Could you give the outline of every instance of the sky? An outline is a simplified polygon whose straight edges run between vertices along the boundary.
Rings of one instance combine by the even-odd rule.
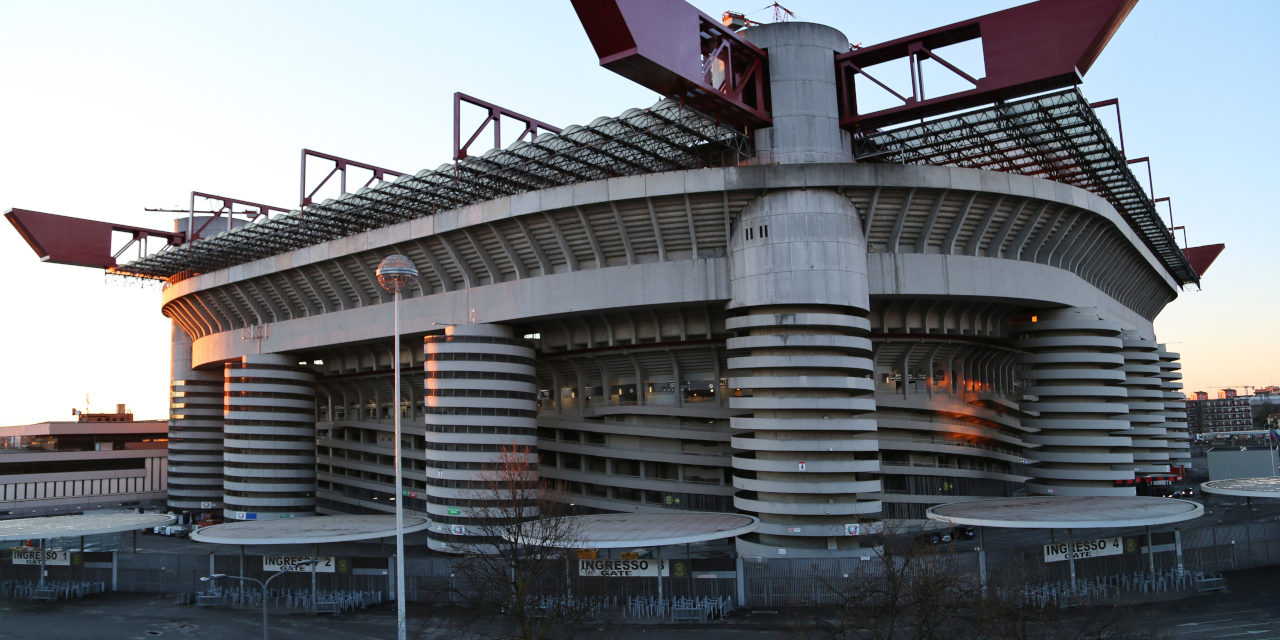
[[[0,3],[0,211],[19,208],[161,229],[170,228],[172,216],[145,208],[185,208],[193,189],[292,209],[297,204],[300,149],[308,148],[408,173],[450,161],[453,91],[461,91],[558,126],[585,122],[656,102],[654,93],[601,68],[568,0],[445,2],[223,1],[213,2],[6,0]],[[1082,90],[1091,101],[1120,98],[1128,156],[1152,157],[1156,196],[1172,196],[1175,218],[1192,246],[1223,242],[1228,248],[1202,279],[1203,291],[1191,286],[1156,319],[1157,338],[1181,354],[1186,391],[1280,384],[1280,341],[1269,336],[1280,302],[1267,291],[1280,243],[1273,215],[1278,132],[1270,117],[1277,102],[1271,29],[1280,17],[1280,4],[1267,0],[1208,3],[1186,0],[1142,0],[1086,75]],[[0,224],[0,426],[69,418],[72,407],[103,411],[125,402],[139,418],[167,418],[171,322],[160,314],[160,286],[111,277],[91,268],[43,264],[9,224]],[[791,0],[785,4],[801,19],[836,26],[854,43],[868,45],[1020,4],[1015,0],[921,0],[898,2]],[[771,22],[773,10],[699,0],[693,3],[714,18],[729,9]]]

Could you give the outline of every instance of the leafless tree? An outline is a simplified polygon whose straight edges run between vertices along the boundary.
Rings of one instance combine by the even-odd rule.
[[[580,537],[574,519],[562,517],[565,503],[562,488],[538,477],[536,453],[531,448],[512,445],[501,450],[497,460],[485,469],[471,485],[470,505],[462,510],[468,518],[468,542],[454,545],[461,556],[454,568],[462,583],[462,595],[476,610],[490,614],[501,611],[509,616],[517,631],[515,637],[531,640],[560,636],[579,615],[561,596],[567,592],[567,555]]]
[[[979,590],[976,579],[962,567],[949,547],[930,544],[927,537],[914,537],[903,533],[901,523],[886,521],[879,526],[879,532],[868,539],[874,550],[874,559],[862,562],[848,574],[835,579],[820,575],[814,575],[834,596],[835,604],[820,617],[826,634],[833,639],[895,640],[901,638],[920,640],[958,637],[955,630],[964,623],[964,604]]]

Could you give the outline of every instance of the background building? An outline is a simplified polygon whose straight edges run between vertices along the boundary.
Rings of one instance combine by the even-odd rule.
[[[1235,389],[1224,389],[1219,391],[1216,398],[1209,398],[1206,392],[1195,392],[1195,399],[1186,400],[1188,424],[1191,433],[1208,437],[1217,434],[1248,432],[1255,430],[1253,415],[1251,407],[1252,396],[1238,396]]]
[[[928,505],[1015,493],[1122,496],[1190,461],[1177,355],[1157,342],[1151,320],[1198,276],[1075,82],[1128,10],[1091,4],[1084,42],[1062,69],[1033,69],[1045,77],[1018,80],[990,59],[983,85],[956,98],[917,99],[899,108],[857,110],[871,63],[914,57],[926,38],[853,49],[842,32],[810,22],[758,25],[736,34],[676,2],[668,19],[694,35],[688,60],[628,16],[644,7],[624,1],[616,14],[576,4],[602,62],[674,98],[554,133],[526,118],[537,137],[495,150],[413,174],[380,173],[377,185],[299,209],[213,234],[196,218],[161,252],[111,268],[112,273],[165,280],[161,311],[173,320],[173,508],[221,507],[229,520],[390,511],[394,500],[431,518],[434,548],[467,537],[467,510],[478,498],[477,476],[511,443],[536,447],[540,476],[563,483],[577,511],[738,510],[759,516],[762,528],[737,542],[742,554],[839,555],[862,545],[848,524],[921,519]],[[1056,14],[1067,2],[1014,8],[952,35],[1018,49],[1035,27],[1055,29],[1081,16]],[[405,347],[391,353],[392,301],[373,276],[378,263],[392,252],[410,257],[422,273],[401,304]],[[405,416],[405,491],[397,497],[392,485],[392,419]],[[41,215],[21,210],[9,216],[31,238]],[[397,387],[390,372],[397,358],[407,374]]]
[[[0,517],[22,517],[66,514],[101,508],[163,506],[167,500],[166,484],[167,422],[162,420],[135,421],[124,405],[118,405],[114,413],[80,413],[77,422],[46,422],[29,425],[0,427]]]

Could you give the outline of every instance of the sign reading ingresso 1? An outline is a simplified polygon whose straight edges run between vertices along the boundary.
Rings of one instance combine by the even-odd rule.
[[[314,566],[314,572],[327,573],[335,572],[334,557],[292,556],[263,556],[263,571],[306,572],[311,572]],[[316,565],[301,565],[299,564],[310,560],[319,560]]]
[[[1123,546],[1121,537],[1075,541],[1070,544],[1072,558],[1077,559],[1119,555],[1123,553]],[[1045,563],[1067,560],[1069,543],[1065,542],[1043,544],[1044,559]]]
[[[666,577],[670,575],[666,561],[643,559],[614,560],[610,559],[579,559],[579,576],[634,577]]]
[[[34,548],[17,547],[12,549],[12,563],[24,565],[41,565],[42,550]],[[43,551],[43,564],[50,566],[70,566],[70,554],[67,550],[47,549]]]

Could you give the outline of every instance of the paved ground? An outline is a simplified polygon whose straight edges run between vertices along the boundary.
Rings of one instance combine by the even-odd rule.
[[[116,640],[257,638],[261,633],[260,609],[206,609],[175,605],[168,598],[129,594],[107,594],[76,601],[42,604],[0,600],[0,640],[84,640],[107,639]],[[1145,636],[1174,640],[1280,640],[1280,608],[1273,605],[1280,592],[1280,569],[1274,567],[1228,573],[1230,592],[1137,604],[1126,616]],[[797,625],[785,613],[741,611],[725,622],[709,624],[653,624],[613,616],[581,626],[576,637],[633,640],[656,638],[695,638],[699,640],[745,640],[797,637]],[[316,617],[287,610],[270,611],[270,637],[279,640],[347,640],[396,637],[394,606],[385,606],[353,615]],[[501,635],[495,616],[474,617],[454,610],[412,606],[409,611],[408,637],[420,640],[458,640],[494,638]],[[1104,615],[1102,611],[1081,610],[1071,615],[1087,616]]]

